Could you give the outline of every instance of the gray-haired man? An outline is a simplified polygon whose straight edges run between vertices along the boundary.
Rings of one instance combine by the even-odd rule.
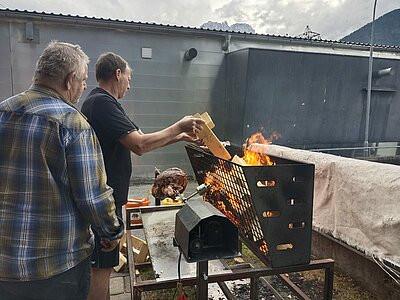
[[[90,281],[90,259],[93,247],[92,236],[89,225],[94,229],[103,240],[104,252],[113,250],[123,232],[123,225],[116,216],[112,190],[107,186],[104,164],[100,146],[93,130],[78,110],[71,105],[77,103],[86,86],[89,59],[79,46],[60,42],[51,42],[41,55],[37,63],[32,86],[24,92],[5,100],[0,103],[0,287],[0,299],[87,299]]]

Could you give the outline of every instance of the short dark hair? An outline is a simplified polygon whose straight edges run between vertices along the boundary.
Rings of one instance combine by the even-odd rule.
[[[115,75],[115,70],[119,69],[123,72],[125,72],[126,68],[129,67],[129,66],[126,60],[125,60],[120,56],[116,54],[111,52],[109,52],[101,54],[96,63],[96,78],[97,82],[102,81],[106,81],[110,79]]]

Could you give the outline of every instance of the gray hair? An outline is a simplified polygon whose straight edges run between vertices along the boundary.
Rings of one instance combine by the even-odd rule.
[[[33,82],[36,83],[44,80],[51,84],[62,84],[70,72],[75,72],[78,77],[83,75],[89,62],[89,57],[84,53],[79,45],[73,45],[69,43],[55,41],[51,41],[40,56],[36,64],[36,69],[33,78]]]

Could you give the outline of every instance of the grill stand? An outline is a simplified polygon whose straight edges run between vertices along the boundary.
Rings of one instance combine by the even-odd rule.
[[[208,298],[208,261],[204,261],[200,262],[197,262],[197,276],[198,280],[196,290],[197,299],[200,300],[207,300]]]
[[[330,259],[321,259],[319,260],[313,260],[307,264],[273,268],[269,267],[259,268],[252,268],[247,264],[241,264],[231,267],[231,273],[215,274],[206,275],[206,280],[199,281],[199,274],[208,274],[208,261],[206,266],[202,265],[197,267],[197,276],[181,278],[181,282],[183,286],[199,286],[198,290],[197,299],[200,300],[207,299],[208,284],[214,283],[218,283],[227,299],[236,299],[226,286],[225,281],[229,281],[250,278],[250,288],[251,292],[250,299],[254,300],[258,299],[258,288],[260,280],[265,280],[261,277],[277,275],[281,278],[284,278],[284,283],[301,299],[310,299],[297,286],[282,274],[323,269],[325,272],[324,293],[323,300],[332,300],[333,290],[334,268],[334,260]],[[128,264],[130,276],[131,294],[131,299],[136,300],[142,299],[142,292],[153,291],[163,289],[176,288],[178,282],[178,278],[161,281],[151,280],[142,281],[136,277],[136,270],[135,266],[131,239],[127,238],[128,252]],[[154,207],[130,208],[126,209],[126,214],[127,234],[129,238],[131,234],[131,230],[138,229],[142,229],[144,225],[130,225],[131,213],[136,214],[145,211],[158,211],[174,209],[174,206]],[[277,294],[278,299],[283,298]]]

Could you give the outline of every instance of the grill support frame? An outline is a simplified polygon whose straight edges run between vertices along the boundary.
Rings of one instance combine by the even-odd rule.
[[[334,266],[334,260],[329,258],[325,259],[312,260],[308,264],[274,268],[270,267],[256,268],[249,267],[247,263],[237,265],[229,268],[234,272],[226,274],[214,274],[208,275],[207,283],[219,283],[224,284],[225,281],[229,281],[241,279],[250,278],[251,284],[250,288],[253,293],[250,299],[258,299],[258,291],[255,284],[259,282],[259,278],[266,276],[272,276],[277,275],[281,278],[285,274],[295,272],[303,272],[315,270],[324,270],[325,278],[324,285],[323,300],[332,300],[333,294]],[[179,279],[172,279],[159,282],[155,280],[140,280],[136,275],[136,266],[134,262],[134,257],[131,239],[127,239],[128,251],[128,264],[130,276],[131,296],[132,300],[141,300],[143,292],[176,288]],[[126,228],[128,236],[130,235],[132,230],[143,228],[143,224],[131,224],[132,215],[141,214],[143,211],[148,212],[154,212],[172,209],[172,206],[148,206],[150,207],[132,208],[126,208]],[[309,300],[309,297],[303,297],[304,293],[298,293],[299,288],[291,281],[287,280],[283,282],[301,299]],[[198,284],[198,277],[185,277],[180,280],[183,286],[194,286]],[[225,295],[228,299],[232,299],[227,291]]]

